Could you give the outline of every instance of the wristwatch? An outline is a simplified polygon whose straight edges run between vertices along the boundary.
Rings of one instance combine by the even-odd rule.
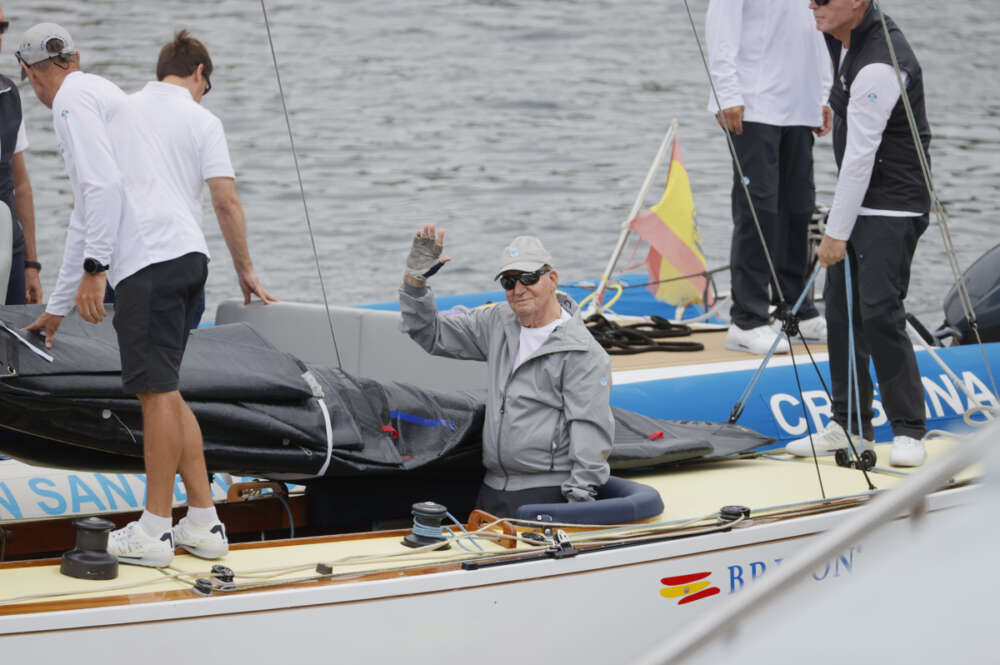
[[[101,264],[97,259],[87,257],[84,261],[83,268],[88,274],[95,275],[108,270],[109,265],[105,264]]]

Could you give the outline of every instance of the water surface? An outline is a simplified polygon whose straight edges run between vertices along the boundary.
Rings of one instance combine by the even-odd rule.
[[[394,299],[412,231],[428,221],[446,228],[452,262],[433,282],[441,292],[490,288],[499,250],[515,235],[534,232],[548,244],[564,281],[599,275],[668,123],[677,117],[710,267],[728,263],[730,165],[724,137],[706,110],[707,80],[682,1],[515,0],[281,0],[268,5],[312,225],[332,303],[347,304]],[[23,29],[45,19],[63,24],[75,38],[86,70],[106,76],[131,93],[153,78],[157,53],[175,29],[188,28],[209,47],[217,68],[205,103],[225,124],[257,270],[267,287],[281,299],[320,302],[321,295],[260,5],[250,0],[224,0],[203,3],[175,0],[69,0],[59,3],[6,3],[11,25],[0,60],[0,71],[16,75],[13,51]],[[943,3],[927,0],[882,2],[906,33],[924,67],[935,182],[948,211],[960,263],[964,268],[999,239],[994,224],[1000,201],[996,4],[982,0]],[[34,187],[45,292],[52,290],[72,200],[47,111],[22,85],[31,146],[26,158]],[[931,226],[917,251],[908,306],[934,326],[942,319],[940,303],[952,280],[937,226]],[[208,289],[209,309],[238,293],[231,263],[206,198],[206,229],[213,257]],[[829,204],[835,180],[831,143],[827,136],[815,146],[818,201]],[[707,1],[691,0],[700,35]]]

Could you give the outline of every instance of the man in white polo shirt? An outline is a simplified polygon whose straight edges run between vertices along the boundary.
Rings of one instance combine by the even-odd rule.
[[[120,340],[123,385],[139,395],[143,408],[148,488],[146,510],[140,520],[112,534],[108,549],[124,561],[150,565],[168,565],[173,552],[162,547],[162,535],[171,531],[171,504],[175,472],[182,475],[188,495],[188,514],[172,530],[174,544],[204,558],[217,558],[229,551],[225,530],[216,515],[209,484],[198,423],[178,391],[178,372],[192,312],[206,279],[209,255],[202,228],[201,192],[207,182],[216,215],[231,254],[246,304],[253,293],[266,303],[276,300],[258,282],[247,246],[245,224],[221,121],[199,103],[211,87],[212,60],[204,46],[182,30],[162,49],[157,66],[157,78],[127,100],[109,122],[126,193],[126,206],[110,271],[116,290],[115,326]],[[91,294],[92,307],[100,305],[96,294]]]
[[[108,549],[123,562],[153,566],[169,566],[175,545],[204,558],[217,558],[228,553],[228,539],[214,508],[198,423],[178,390],[180,366],[188,336],[190,317],[206,280],[209,255],[202,228],[201,196],[203,185],[208,183],[219,224],[231,253],[246,303],[254,293],[265,302],[275,301],[258,281],[247,248],[244,221],[221,121],[198,103],[211,88],[212,62],[204,46],[183,31],[161,50],[157,68],[157,79],[116,106],[108,120],[114,159],[125,194],[119,220],[110,215],[99,221],[98,237],[108,233],[114,238],[110,254],[85,257],[86,276],[75,298],[80,316],[96,324],[107,314],[102,304],[105,278],[116,288],[115,326],[121,355],[123,388],[137,395],[142,405],[147,489],[146,509],[140,519],[111,534]],[[181,473],[188,496],[188,514],[173,529],[171,515],[174,478]]]

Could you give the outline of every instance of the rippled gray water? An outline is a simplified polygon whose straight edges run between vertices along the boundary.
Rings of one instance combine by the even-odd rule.
[[[446,227],[453,263],[434,280],[439,292],[487,289],[499,249],[515,234],[535,232],[551,247],[564,281],[599,275],[669,121],[677,117],[710,267],[728,263],[730,166],[724,137],[705,110],[708,83],[681,0],[479,0],[299,0],[268,3],[309,209],[332,303],[347,304],[394,299],[412,230],[428,221]],[[19,33],[41,19],[59,22],[70,30],[82,54],[84,69],[109,77],[130,93],[153,77],[157,52],[177,28],[187,27],[209,47],[217,68],[206,103],[224,122],[248,222],[252,254],[265,285],[281,299],[320,302],[321,295],[259,3],[247,0],[196,3],[176,0],[69,0],[58,3],[4,3],[12,27],[5,40],[0,71],[17,74],[13,54]],[[890,0],[882,4],[906,32],[924,66],[936,185],[951,215],[953,238],[964,268],[997,241],[996,220],[1000,202],[1000,85],[995,78],[997,5],[987,0]],[[27,160],[34,187],[46,294],[53,286],[72,199],[46,109],[22,86],[31,145]],[[940,303],[951,281],[937,227],[930,228],[918,250],[908,306],[934,324],[940,321]],[[231,264],[211,213],[205,224],[214,258],[208,289],[209,308],[238,293]],[[829,136],[816,142],[818,201],[829,204],[835,179]],[[708,0],[690,0],[700,33]]]

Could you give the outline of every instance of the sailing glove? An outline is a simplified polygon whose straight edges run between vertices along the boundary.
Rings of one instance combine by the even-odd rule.
[[[423,280],[435,274],[444,264],[439,260],[443,250],[443,246],[437,242],[436,238],[430,236],[416,235],[413,240],[411,250],[406,262],[406,274],[418,280]]]

